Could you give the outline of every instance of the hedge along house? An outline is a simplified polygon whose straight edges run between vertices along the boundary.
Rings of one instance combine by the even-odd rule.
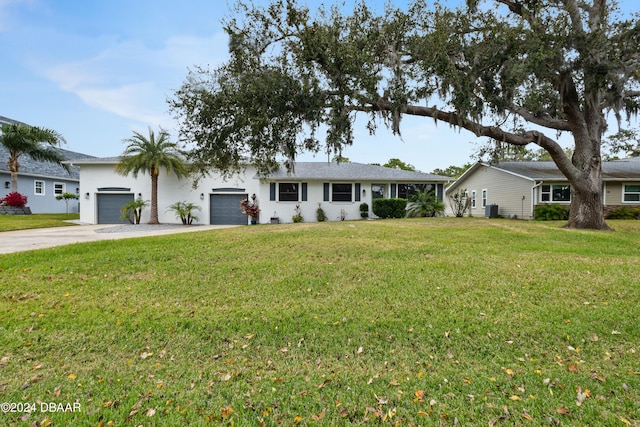
[[[214,173],[200,180],[194,189],[192,179],[179,179],[161,170],[158,186],[158,207],[160,223],[176,223],[180,221],[168,207],[179,200],[193,203],[203,208],[195,213],[200,219],[193,223],[206,224],[247,225],[251,219],[242,213],[239,202],[254,195],[261,210],[258,223],[278,222],[283,223],[291,222],[298,204],[305,222],[316,222],[316,210],[321,206],[330,222],[342,219],[360,219],[360,204],[367,203],[370,217],[373,198],[407,197],[418,188],[431,188],[442,200],[445,185],[451,178],[441,176],[357,163],[296,162],[292,173],[282,170],[266,176],[258,175],[252,166],[226,180],[220,174]],[[73,163],[80,167],[81,221],[87,223],[120,223],[129,221],[120,219],[120,207],[135,198],[150,199],[151,183],[148,175],[140,175],[136,178],[116,174],[114,169],[119,157],[86,159]],[[141,222],[147,222],[149,218],[149,209],[144,209]]]
[[[18,175],[18,192],[28,197],[27,205],[33,213],[67,213],[66,201],[57,200],[56,196],[65,192],[79,194],[79,167],[70,166],[71,171],[67,172],[62,166],[52,163],[33,160],[27,154],[22,154],[19,158],[20,168]],[[11,173],[8,168],[9,152],[4,146],[0,145],[0,198],[4,197],[11,192]],[[71,164],[78,159],[91,158],[88,155],[58,148],[54,148]],[[77,201],[70,200],[69,205],[69,213],[79,213],[79,205]],[[0,116],[0,124],[15,124],[19,122]]]
[[[458,191],[466,191],[471,201],[470,216],[501,217],[532,219],[536,205],[551,204],[563,205],[569,207],[571,200],[571,187],[568,181],[552,161],[516,161],[514,162],[503,162],[492,165],[487,163],[479,162],[470,167],[463,175],[446,189],[447,198]],[[618,206],[640,207],[640,158],[621,159],[602,163],[603,185],[603,202],[605,206],[605,213]]]

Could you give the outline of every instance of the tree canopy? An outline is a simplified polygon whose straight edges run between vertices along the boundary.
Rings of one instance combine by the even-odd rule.
[[[213,70],[195,68],[169,103],[180,123],[182,137],[196,144],[191,157],[197,167],[234,171],[245,161],[253,162],[262,173],[278,168],[277,156],[283,156],[289,168],[299,152],[325,150],[339,155],[344,147],[353,143],[354,115],[363,113],[369,117],[367,128],[373,133],[381,123],[400,135],[403,115],[420,116],[467,130],[475,135],[518,146],[535,144],[547,152],[572,185],[570,227],[604,229],[601,162],[602,137],[607,128],[606,114],[612,113],[619,119],[638,112],[638,98],[640,27],[637,19],[622,19],[613,0],[467,0],[465,7],[450,9],[438,3],[431,6],[419,0],[402,9],[389,5],[378,15],[361,0],[348,15],[338,7],[321,8],[314,14],[294,0],[275,0],[265,7],[239,3],[224,26],[229,37],[229,61]],[[570,158],[557,141],[558,134],[565,132],[572,134],[575,148]],[[320,129],[327,129],[321,139]]]

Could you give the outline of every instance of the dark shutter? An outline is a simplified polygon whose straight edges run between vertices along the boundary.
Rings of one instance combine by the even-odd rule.
[[[391,184],[391,198],[396,198],[397,196],[397,185],[395,184]]]
[[[301,186],[301,201],[307,201],[307,183],[302,183]]]
[[[270,183],[270,201],[275,201],[276,199],[276,183]]]
[[[361,201],[361,185],[360,183],[356,183],[355,186],[355,201]]]
[[[323,192],[324,195],[323,198],[324,201],[330,201],[330,184],[328,183],[324,183],[323,186],[324,191]]]

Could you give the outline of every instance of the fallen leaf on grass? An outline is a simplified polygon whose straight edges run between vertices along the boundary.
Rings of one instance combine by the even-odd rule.
[[[293,419],[293,421],[296,425],[297,424],[301,422],[303,418],[303,417],[299,415],[297,416]]]
[[[570,413],[570,411],[566,408],[562,406],[556,409],[556,412],[561,415],[569,415]]]
[[[225,419],[232,415],[234,412],[233,408],[230,406],[226,406],[222,408],[221,409],[221,415],[223,419]]]
[[[147,417],[152,417],[156,414],[156,410],[153,408],[148,408],[145,413]]]

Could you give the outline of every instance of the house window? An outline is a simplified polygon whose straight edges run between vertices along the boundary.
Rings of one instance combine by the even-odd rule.
[[[332,201],[352,202],[352,184],[332,184]]]
[[[63,183],[54,183],[54,194],[57,195],[63,194],[65,191],[65,184]]]
[[[434,185],[430,184],[398,184],[398,193],[397,197],[407,199],[418,191],[422,192],[426,190],[433,190]]]
[[[385,189],[385,185],[381,184],[372,184],[371,187],[371,191],[372,199],[377,199],[384,198]]]
[[[279,191],[278,196],[278,201],[299,201],[299,187],[298,183],[279,183],[278,186]]]
[[[543,202],[570,202],[570,191],[571,187],[567,184],[556,184],[552,185],[541,185],[541,193],[540,200]]]
[[[476,198],[477,194],[476,190],[472,190],[471,195],[471,208],[476,208]]]
[[[40,180],[35,180],[34,183],[34,194],[37,195],[45,195],[45,182]]]
[[[624,184],[623,187],[623,202],[640,202],[640,184]]]
[[[484,189],[482,191],[482,208],[485,208],[487,205],[487,191],[488,190]]]

